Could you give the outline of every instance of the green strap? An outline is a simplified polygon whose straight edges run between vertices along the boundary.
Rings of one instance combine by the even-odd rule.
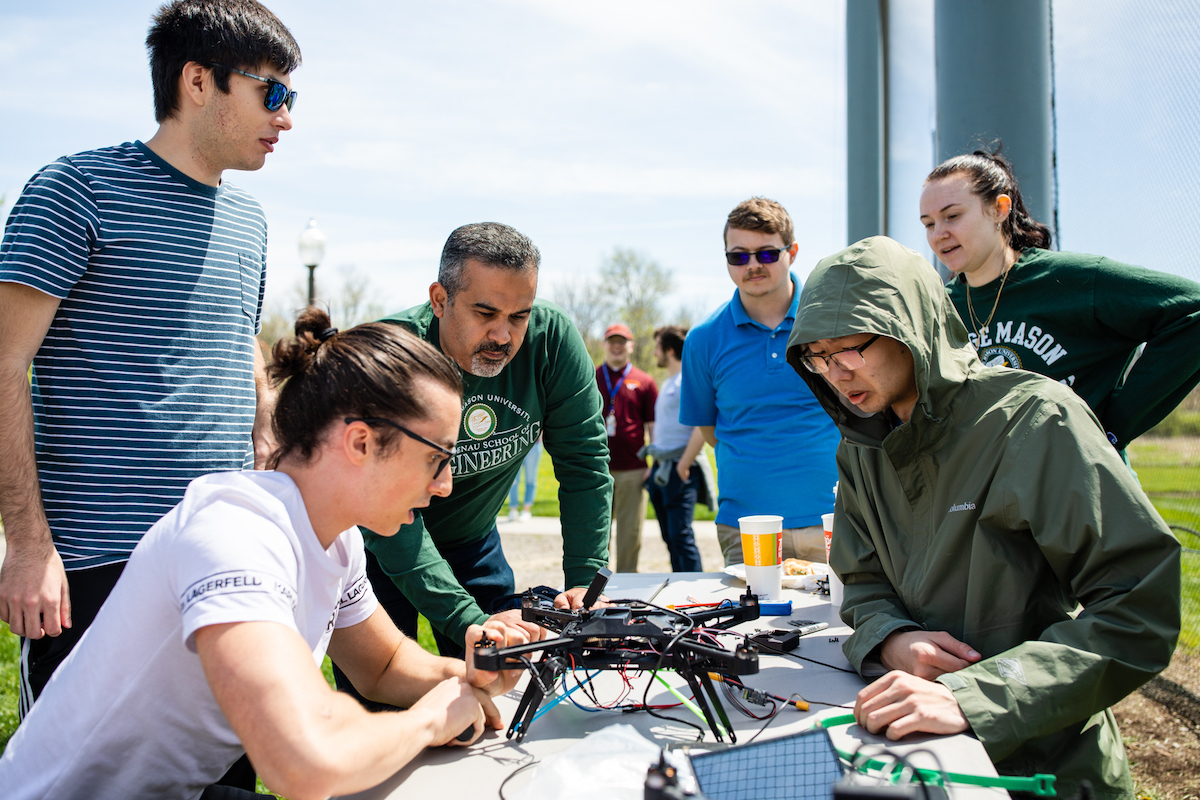
[[[946,782],[1026,792],[1045,797],[1053,797],[1057,795],[1054,786],[1056,775],[1038,774],[1029,777],[1011,776],[992,777],[915,768],[915,773],[926,783],[942,785]],[[857,764],[853,763],[853,755],[834,747],[840,757],[859,771],[880,770],[893,766],[893,762],[886,762],[871,758]],[[826,729],[836,726],[852,724],[856,722],[854,714],[842,714],[817,720],[815,726]],[[898,781],[900,774],[899,770],[892,772],[892,782]]]

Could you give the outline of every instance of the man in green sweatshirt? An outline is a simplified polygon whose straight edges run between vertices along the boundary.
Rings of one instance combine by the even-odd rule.
[[[1084,778],[1101,798],[1131,797],[1133,789],[1121,737],[1109,708],[1169,664],[1180,626],[1180,547],[1108,441],[1095,416],[1072,390],[1033,372],[983,368],[935,272],[921,256],[884,237],[874,237],[821,261],[807,280],[787,356],[843,433],[837,453],[839,481],[830,564],[846,585],[841,617],[856,630],[843,648],[863,678],[878,679],[859,693],[855,713],[861,725],[895,740],[911,732],[975,733],[1003,775],[1056,774],[1058,796],[1075,797]]]
[[[430,288],[430,301],[384,319],[404,326],[452,358],[463,371],[464,393],[462,421],[451,465],[454,485],[449,497],[435,497],[397,537],[366,535],[368,574],[378,597],[402,631],[415,636],[418,611],[429,619],[443,656],[461,654],[467,626],[489,618],[491,601],[514,593],[513,573],[502,552],[495,520],[526,453],[541,436],[558,478],[565,584],[559,603],[577,606],[597,569],[607,566],[612,482],[607,469],[607,441],[593,365],[579,332],[561,308],[535,298],[540,254],[528,237],[500,223],[477,223],[455,229],[444,246],[437,280]]]

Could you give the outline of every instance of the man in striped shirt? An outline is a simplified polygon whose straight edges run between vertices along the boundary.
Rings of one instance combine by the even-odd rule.
[[[22,641],[22,714],[81,635],[112,588],[135,544],[158,518],[180,501],[189,481],[208,472],[248,467],[268,449],[270,398],[257,343],[266,251],[266,217],[252,197],[222,181],[224,169],[259,170],[282,132],[292,126],[289,73],[301,63],[300,49],[284,25],[255,0],[177,0],[159,9],[148,37],[158,130],[152,138],[61,158],[32,177],[10,215],[0,247],[0,507],[8,553],[0,572],[0,615]],[[25,377],[32,362],[32,390]]]

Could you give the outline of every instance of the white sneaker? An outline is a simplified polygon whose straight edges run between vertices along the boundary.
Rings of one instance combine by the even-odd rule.
[[[518,520],[518,511],[515,507],[510,509],[507,516],[507,520],[510,522],[514,522]]]
[[[519,519],[520,522],[530,522],[532,518],[531,512],[528,510],[524,510],[520,512]]]

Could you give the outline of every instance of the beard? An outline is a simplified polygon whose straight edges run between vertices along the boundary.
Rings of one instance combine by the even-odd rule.
[[[478,347],[472,355],[470,373],[478,377],[494,377],[500,373],[510,360],[512,349],[512,344],[501,345],[488,343]],[[481,354],[485,352],[501,353],[506,356],[503,360],[494,360],[486,358]]]

